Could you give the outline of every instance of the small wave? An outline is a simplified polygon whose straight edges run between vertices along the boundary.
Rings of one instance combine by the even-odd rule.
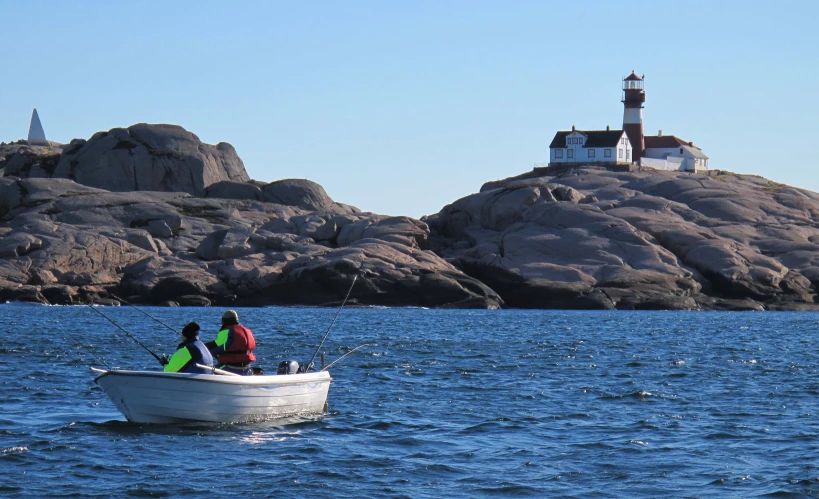
[[[454,473],[458,472],[458,469],[444,463],[437,463],[431,464],[424,466],[425,471],[437,472]]]
[[[529,486],[523,485],[512,484],[508,485],[502,485],[498,487],[485,487],[477,488],[476,490],[485,494],[502,495],[530,495],[537,494],[541,492],[539,489]]]
[[[577,447],[585,449],[610,449],[614,448],[614,446],[605,442],[597,441],[592,442],[587,442],[572,444],[573,447]]]
[[[712,433],[704,436],[705,439],[731,439],[750,438],[748,437],[744,437],[740,435],[735,434],[726,432],[715,432],[717,433]]]
[[[731,359],[733,360],[727,360],[727,363],[731,364],[735,363],[742,364],[749,364],[753,365],[758,363],[759,362],[755,359],[743,359],[735,360]]]
[[[814,484],[819,483],[819,478],[812,478],[810,479],[789,479],[787,480],[789,484],[794,485],[801,485],[805,486],[814,485]]]
[[[602,394],[599,398],[606,400],[618,400],[627,398],[632,399],[644,400],[655,397],[664,398],[660,394],[659,396],[647,391],[641,390],[636,391],[622,395],[608,394]]]
[[[12,454],[25,452],[29,450],[28,447],[22,446],[14,446],[16,447],[12,447],[0,450],[0,454],[6,455],[7,454]]]
[[[385,430],[399,428],[404,427],[403,423],[396,422],[380,421],[359,425],[359,428],[374,430]]]

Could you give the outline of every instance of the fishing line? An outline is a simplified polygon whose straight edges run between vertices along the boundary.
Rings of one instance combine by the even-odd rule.
[[[130,333],[125,329],[113,320],[94,307],[88,304],[82,304],[96,312],[110,322],[115,326],[126,334],[130,338],[153,356],[160,364],[164,366],[162,359],[156,354],[145,346]]]
[[[331,329],[336,321],[348,298],[356,282],[358,275],[356,275],[341,305],[329,327],[325,335],[317,349],[314,353],[304,372],[308,372],[313,367],[315,358],[329,334]]]
[[[165,327],[173,332],[177,332],[177,330],[168,325],[159,319],[148,313],[143,310],[137,306],[111,293],[108,294],[113,297],[117,300],[135,308],[138,311],[152,319]]]
[[[354,353],[360,349],[367,346],[371,346],[371,344],[362,344],[343,355],[319,371],[325,371],[329,369],[333,366],[335,365],[348,356]]]
[[[98,356],[91,350],[90,345],[86,346],[83,342],[80,341],[78,337],[73,334],[70,330],[66,328],[63,332],[67,333],[76,344],[93,356],[100,363],[110,370],[113,370],[102,358]],[[40,296],[49,306],[53,306],[52,305],[40,292]]]

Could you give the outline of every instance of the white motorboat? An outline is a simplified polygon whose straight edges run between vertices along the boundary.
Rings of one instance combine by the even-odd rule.
[[[327,371],[280,375],[244,376],[225,376],[214,374],[195,374],[140,371],[110,370],[103,373],[94,380],[111,399],[119,410],[129,421],[139,423],[173,423],[193,421],[222,422],[241,422],[296,415],[320,414],[324,408],[332,378]]]

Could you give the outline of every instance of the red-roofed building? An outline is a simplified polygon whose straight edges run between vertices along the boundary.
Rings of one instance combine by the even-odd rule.
[[[704,154],[700,148],[673,135],[663,135],[661,129],[656,136],[644,136],[645,148],[641,165],[666,170],[702,171],[708,169],[708,156]]]

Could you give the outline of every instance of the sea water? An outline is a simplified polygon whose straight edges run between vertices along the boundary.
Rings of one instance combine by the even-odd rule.
[[[333,367],[328,412],[324,417],[237,424],[129,424],[95,383],[90,367],[159,370],[154,358],[90,308],[0,304],[0,497],[412,497],[802,497],[819,495],[819,313],[766,313],[376,309],[350,308],[343,311],[323,347],[329,362],[362,343],[371,344]],[[281,359],[309,360],[337,310],[297,308],[239,309],[240,321],[256,333],[258,364],[273,372]],[[173,353],[180,336],[142,313],[146,312],[178,330],[190,320],[201,323],[203,341],[215,336],[222,310],[214,308],[98,308],[155,353]]]

